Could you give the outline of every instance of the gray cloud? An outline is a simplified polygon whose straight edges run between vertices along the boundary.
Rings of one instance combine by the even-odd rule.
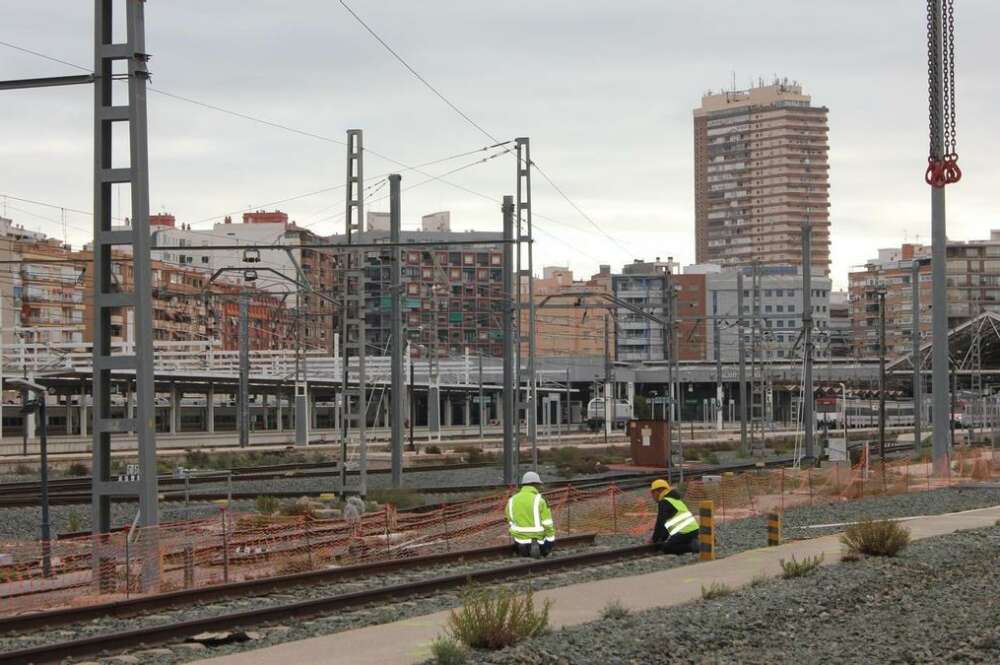
[[[353,5],[404,57],[484,127],[501,138],[531,135],[533,156],[570,196],[635,256],[693,258],[692,110],[705,90],[729,85],[733,70],[740,88],[757,76],[784,75],[801,81],[816,103],[830,107],[834,277],[843,284],[848,267],[871,257],[878,246],[929,235],[929,194],[920,177],[926,154],[926,95],[922,4],[900,0],[827,2],[795,0],[755,3],[732,0],[712,3],[429,0],[416,3],[354,1]],[[486,140],[414,80],[335,2],[172,1],[147,3],[148,40],[155,87],[336,139],[349,127],[365,128],[367,146],[407,163],[420,163],[483,145]],[[170,210],[187,222],[341,183],[343,176],[343,147],[269,128],[155,94],[150,96],[151,206]],[[74,207],[90,208],[91,93],[77,89],[4,93],[0,131],[0,191]],[[992,50],[1000,5],[970,0],[958,5],[959,141],[966,178],[949,192],[951,237],[981,237],[996,225],[994,192],[998,171],[992,160],[1000,145],[991,123],[1000,102]],[[5,10],[0,38],[85,65],[91,60],[91,2],[66,1],[18,4]],[[630,258],[582,219],[541,178],[535,178],[535,210],[560,222],[539,221],[538,261],[569,264],[584,274],[603,262],[617,265]],[[410,221],[431,210],[452,209],[458,227],[499,228],[497,204],[433,182],[404,193],[404,214]],[[513,160],[506,158],[453,175],[454,182],[497,198],[513,189]],[[337,191],[281,206],[319,232],[340,231],[338,220],[316,221],[341,212],[343,194]],[[66,73],[65,67],[0,48],[0,78]],[[60,235],[54,223],[9,210],[21,223]],[[84,242],[90,219],[71,214],[69,237]],[[369,154],[369,175],[398,169]],[[19,208],[58,221],[59,212],[15,204]],[[425,179],[404,171],[404,187]],[[433,166],[438,174],[465,162]]]

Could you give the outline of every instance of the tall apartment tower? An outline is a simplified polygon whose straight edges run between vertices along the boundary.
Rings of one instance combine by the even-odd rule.
[[[756,259],[762,265],[802,265],[801,224],[805,219],[812,223],[812,264],[817,275],[829,274],[830,257],[828,136],[827,107],[815,107],[797,83],[777,79],[773,84],[703,95],[701,107],[694,110],[696,245],[697,262],[733,267],[748,266]]]

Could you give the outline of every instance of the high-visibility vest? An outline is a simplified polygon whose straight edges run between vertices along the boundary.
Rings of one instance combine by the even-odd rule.
[[[516,543],[527,544],[533,541],[550,542],[555,540],[555,530],[551,512],[545,500],[535,486],[525,485],[507,501],[506,516],[508,520],[510,535]]]
[[[667,501],[675,508],[676,513],[664,523],[664,526],[671,537],[678,534],[687,534],[698,530],[699,526],[697,522],[683,501],[669,496],[664,496],[661,500]]]

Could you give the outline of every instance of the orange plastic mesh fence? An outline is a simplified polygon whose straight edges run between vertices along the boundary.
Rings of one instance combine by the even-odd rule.
[[[461,550],[509,542],[504,508],[511,491],[427,509],[398,513],[392,506],[328,519],[317,519],[309,509],[299,516],[281,517],[221,510],[214,518],[166,524],[151,528],[49,542],[51,576],[43,576],[42,543],[35,541],[0,541],[0,614],[116,600],[140,594],[176,590],[382,560]],[[809,504],[916,491],[1000,477],[1000,468],[990,449],[964,448],[953,451],[944,477],[935,477],[930,459],[881,461],[863,455],[857,464],[818,469],[770,469],[691,480],[682,489],[689,506],[706,499],[714,502],[716,523],[723,522]],[[560,488],[545,492],[559,535],[584,533],[648,535],[657,510],[645,488],[626,491],[613,487],[597,489]],[[144,568],[159,572],[155,589],[144,589]]]

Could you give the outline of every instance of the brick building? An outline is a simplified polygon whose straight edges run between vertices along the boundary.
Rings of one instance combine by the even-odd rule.
[[[881,287],[886,290],[886,351],[890,358],[906,354],[912,350],[913,301],[911,279],[914,259],[919,261],[919,326],[922,339],[927,340],[932,335],[931,246],[904,243],[900,248],[879,250],[879,256],[867,262],[864,269],[849,273],[850,307],[855,355],[872,357],[878,354],[879,315],[878,292]],[[993,230],[989,239],[964,241],[949,241],[947,245],[947,277],[948,328],[954,328],[984,312],[1000,313],[1000,231]]]
[[[537,356],[604,356],[605,334],[604,313],[599,310],[552,308],[537,308],[536,312],[535,343]],[[585,292],[611,292],[611,277],[610,266],[601,266],[601,271],[586,280],[574,280],[572,271],[567,267],[543,267],[543,277],[534,279],[533,288],[536,305],[549,296],[569,295]],[[520,316],[523,335],[528,335],[528,314],[525,310]],[[615,349],[614,326],[611,322],[608,327],[609,349]],[[550,302],[564,305],[572,303],[570,299],[561,298]],[[526,356],[528,350],[526,340],[522,347],[522,354]],[[527,284],[522,285],[524,300],[527,296]]]

